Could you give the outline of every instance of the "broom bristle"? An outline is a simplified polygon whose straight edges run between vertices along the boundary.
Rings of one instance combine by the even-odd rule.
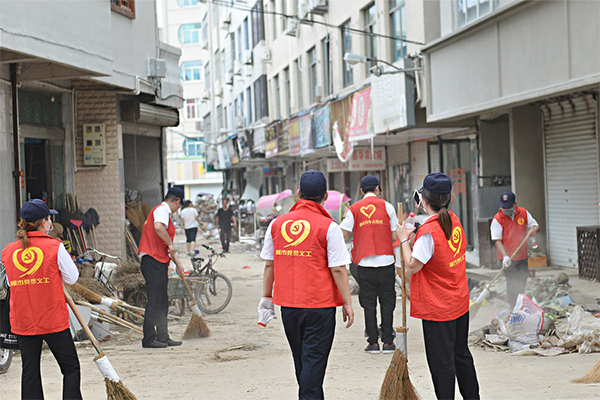
[[[202,337],[208,337],[210,334],[210,329],[207,325],[203,318],[195,314],[192,314],[192,317],[185,331],[183,336],[183,340]]]
[[[105,378],[105,382],[107,393],[107,400],[137,400],[134,394],[129,391],[124,385],[122,381],[114,382],[107,378]]]
[[[572,380],[572,382],[579,383],[600,383],[600,359],[590,370],[587,374],[580,378]]]
[[[380,391],[379,400],[418,400],[419,397],[414,387],[410,381],[408,370],[407,360],[402,350],[396,349],[390,363]]]

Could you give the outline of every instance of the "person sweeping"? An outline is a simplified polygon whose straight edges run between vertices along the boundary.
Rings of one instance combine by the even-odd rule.
[[[43,342],[46,342],[59,365],[63,378],[63,399],[81,399],[80,383],[81,377],[79,360],[69,328],[69,315],[63,291],[63,283],[74,284],[79,276],[78,270],[61,241],[46,234],[52,230],[51,214],[57,214],[56,210],[52,210],[41,200],[35,199],[24,203],[20,211],[20,218],[17,240],[7,245],[2,252],[2,259],[11,289],[10,306],[10,320],[12,331],[16,334],[21,353],[22,364],[21,399],[44,399],[40,367],[40,362]]]
[[[466,271],[466,240],[460,220],[448,207],[451,200],[452,182],[448,176],[439,172],[426,175],[420,193],[420,201],[417,206],[423,209],[429,216],[419,228],[414,241],[414,249],[410,247],[409,239],[414,229],[407,229],[404,222],[396,227],[402,248],[402,255],[407,269],[411,275],[411,316],[422,320],[423,331],[427,360],[437,399],[454,399],[456,379],[463,399],[479,399],[479,387],[472,356],[468,347],[469,307],[469,295]]]

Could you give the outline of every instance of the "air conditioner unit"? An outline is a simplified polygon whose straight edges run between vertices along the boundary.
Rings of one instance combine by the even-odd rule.
[[[204,121],[202,120],[198,121],[196,121],[196,131],[198,131],[199,132],[204,131]]]
[[[217,97],[222,97],[223,93],[222,90],[222,86],[220,80],[216,79],[214,83],[214,95]]]
[[[299,20],[294,18],[286,18],[285,22],[286,26],[286,28],[284,32],[286,35],[296,37],[298,33],[299,25]]]
[[[147,58],[147,69],[148,77],[159,78],[166,78],[166,60],[153,58]]]
[[[245,127],[246,123],[246,118],[243,116],[236,116],[235,122],[236,124],[236,128],[240,129]]]
[[[244,65],[253,65],[253,55],[252,50],[246,50],[243,55],[243,61]]]
[[[204,38],[201,42],[201,46],[203,50],[204,49],[207,50],[208,48],[208,40],[204,40]]]
[[[235,60],[234,61],[234,75],[241,75],[242,65],[242,64],[239,59],[238,61],[237,59]]]
[[[309,12],[313,14],[319,15],[323,15],[327,13],[328,11],[328,0],[308,0],[308,4]]]
[[[221,29],[226,30],[228,30],[231,24],[231,11],[228,11],[224,16],[222,21],[221,22]]]
[[[263,47],[265,48],[262,48],[260,53],[262,62],[263,61],[270,61],[271,59],[271,52],[267,47]]]
[[[225,80],[225,84],[229,85],[233,85],[233,74],[230,72],[226,74]]]
[[[308,6],[305,1],[301,1],[298,5],[298,11],[297,9],[299,19],[303,21],[306,17],[308,13]]]
[[[210,89],[204,89],[203,93],[202,94],[202,99],[203,101],[210,100]]]

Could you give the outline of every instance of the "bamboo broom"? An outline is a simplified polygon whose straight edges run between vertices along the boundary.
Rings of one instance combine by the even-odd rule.
[[[137,319],[143,320],[143,316],[138,313],[144,314],[145,310],[142,308],[132,306],[120,300],[104,297],[81,285],[76,283],[68,287],[73,290],[73,291],[83,297],[89,302],[93,304],[102,304],[111,308],[112,310],[121,312],[129,315]]]
[[[176,264],[176,269],[178,274],[184,283],[188,292],[190,298],[189,305],[192,311],[192,317],[185,331],[182,339],[184,340],[194,338],[210,336],[210,330],[203,318],[202,314],[194,298],[187,281],[184,275],[180,260],[176,255],[172,258]]]
[[[66,300],[79,322],[98,354],[94,359],[97,366],[104,378],[107,392],[107,400],[136,400],[136,396],[126,388],[100,347],[98,342],[85,322],[69,293],[65,287],[63,287]]]
[[[572,380],[572,382],[579,383],[600,383],[600,359],[590,370],[587,374],[580,378]]]
[[[389,365],[380,391],[379,400],[418,400],[419,397],[414,387],[410,381],[406,355],[407,349],[407,341],[406,335],[407,331],[406,322],[406,295],[405,272],[405,265],[401,246],[400,248],[402,283],[402,327],[396,327],[396,341],[397,347],[393,355]],[[398,216],[403,219],[403,204],[398,202]]]
[[[116,316],[109,313],[89,303],[81,301],[76,301],[76,305],[77,304],[87,307],[110,320],[114,321],[115,323],[125,327],[127,327],[141,334],[144,334],[141,328]]]

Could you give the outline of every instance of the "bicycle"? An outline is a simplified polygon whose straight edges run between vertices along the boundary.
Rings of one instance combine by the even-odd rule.
[[[192,257],[191,261],[193,269],[190,273],[190,278],[195,277],[202,279],[193,290],[194,298],[202,312],[209,314],[216,314],[226,308],[230,301],[232,296],[232,285],[230,280],[224,275],[216,271],[213,267],[218,258],[225,258],[224,252],[218,253],[212,247],[205,245],[201,245],[210,252],[207,263],[203,266],[204,258],[197,256]]]

